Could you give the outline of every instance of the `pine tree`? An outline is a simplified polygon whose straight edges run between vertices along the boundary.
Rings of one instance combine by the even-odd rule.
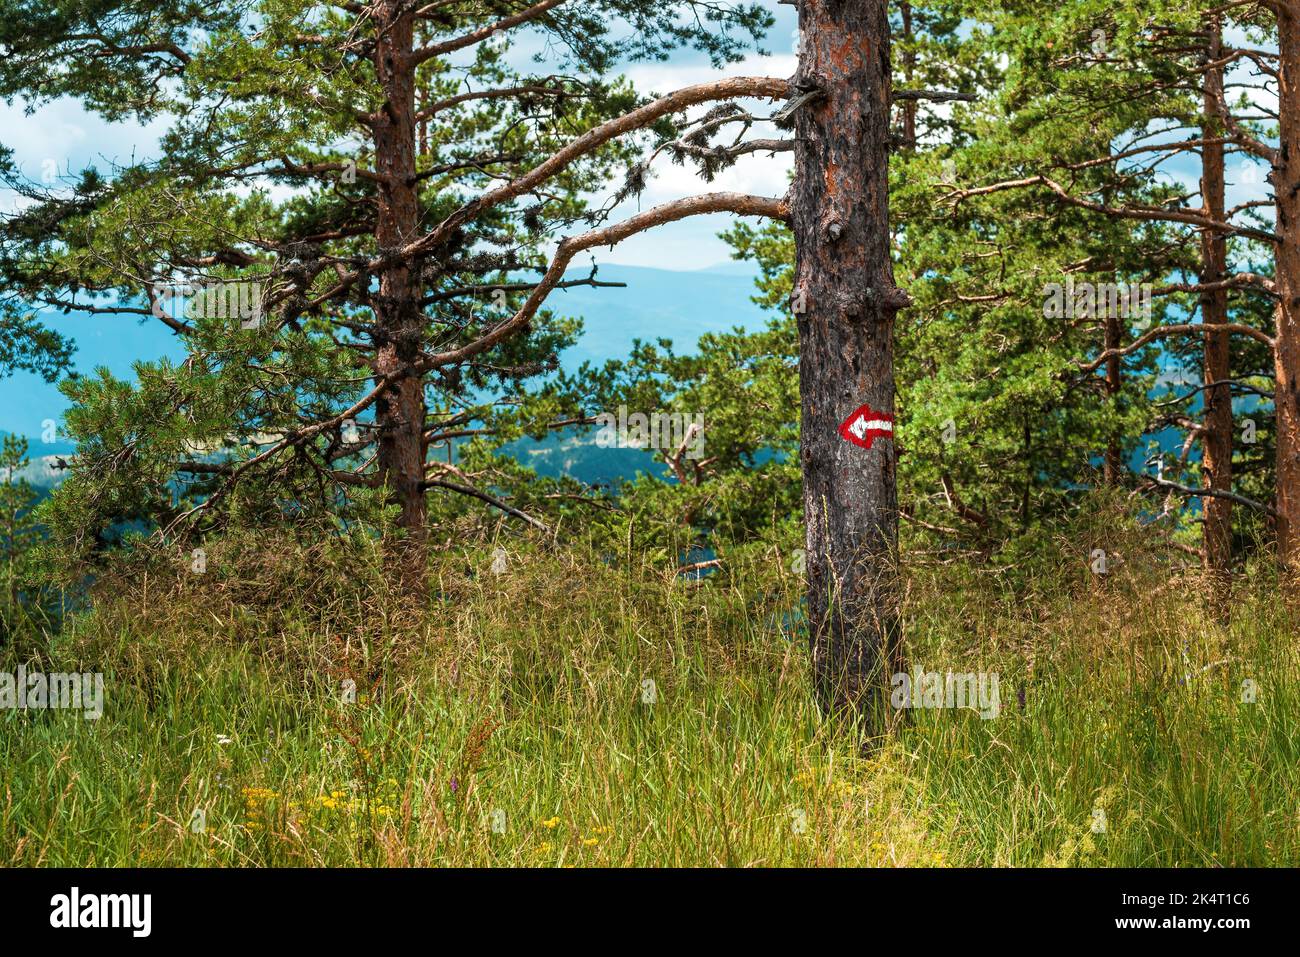
[[[1085,373],[1105,367],[1107,383],[1118,377],[1121,361],[1159,341],[1170,355],[1185,353],[1184,339],[1200,339],[1203,384],[1183,398],[1204,403],[1204,414],[1198,422],[1189,406],[1154,423],[1182,426],[1201,445],[1201,487],[1192,487],[1161,472],[1142,481],[1160,493],[1203,500],[1203,557],[1211,578],[1209,602],[1222,607],[1232,556],[1233,502],[1277,518],[1279,555],[1289,552],[1285,502],[1294,498],[1287,463],[1294,459],[1284,405],[1278,407],[1275,479],[1277,508],[1233,490],[1233,394],[1254,396],[1258,345],[1265,345],[1282,382],[1288,349],[1282,281],[1288,244],[1257,212],[1273,202],[1253,202],[1232,210],[1224,209],[1224,159],[1233,153],[1274,164],[1270,183],[1285,175],[1276,168],[1287,149],[1272,150],[1248,93],[1269,76],[1283,78],[1287,68],[1267,46],[1269,9],[1284,33],[1288,7],[1190,8],[1181,4],[1116,8],[1111,5],[1076,4],[1046,16],[1037,5],[999,4],[992,16],[1027,67],[1013,110],[1025,118],[1041,144],[1065,141],[1085,124],[1112,130],[1104,150],[1066,162],[1057,150],[1040,150],[1040,159],[999,182],[981,184],[980,190],[1033,189],[1055,202],[1114,219],[1163,224],[1195,235],[1198,256],[1170,266],[1191,276],[1181,281],[1162,281],[1155,292],[1189,314],[1199,310],[1200,322],[1166,322],[1133,336],[1109,338],[1097,358],[1083,365]],[[1200,189],[1186,196],[1176,188],[1143,194],[1127,189],[1135,180],[1163,170],[1190,154],[1200,159]],[[1252,28],[1263,45],[1238,47],[1223,40],[1229,31]],[[1254,321],[1258,305],[1279,303],[1271,336]],[[1083,169],[1107,171],[1103,178],[1079,179]],[[1283,95],[1280,116],[1295,108]],[[1274,261],[1262,267],[1254,265],[1262,255]],[[1287,213],[1279,209],[1277,224],[1284,227]]]
[[[33,306],[89,313],[133,312],[166,324],[187,346],[184,363],[141,363],[134,386],[102,372],[63,385],[74,404],[66,429],[79,445],[70,476],[51,509],[53,534],[74,559],[94,549],[98,530],[139,518],[168,540],[238,521],[391,515],[390,569],[415,590],[422,582],[431,490],[505,504],[427,455],[491,413],[483,394],[511,395],[525,379],[550,369],[574,328],[539,310],[553,288],[600,280],[564,276],[575,255],[661,223],[705,211],[784,216],[780,200],[715,193],[656,209],[607,227],[608,210],[586,209],[580,197],[626,169],[649,134],[671,140],[673,116],[695,106],[746,97],[783,98],[785,79],[739,77],[645,100],[609,74],[619,60],[659,57],[675,45],[695,46],[720,64],[735,58],[771,21],[758,5],[622,0],[422,4],[393,0],[334,5],[270,0],[255,4],[0,4],[4,26],[0,92],[37,107],[67,95],[109,119],[167,120],[162,157],[103,174],[90,169],[58,189],[25,182],[10,161],[2,172],[25,201],[0,229],[0,275],[8,291],[8,328],[37,351],[42,344],[29,313]],[[545,42],[545,69],[512,68],[503,43],[524,34]],[[547,242],[582,222],[595,228],[566,238],[549,258]]]
[[[28,466],[26,438],[6,434],[0,454],[0,557],[3,562],[5,580],[3,621],[6,633],[13,634],[29,616],[24,606],[23,586],[30,573],[32,549],[39,537],[39,530],[33,515],[33,509],[39,499],[38,493],[20,473]]]

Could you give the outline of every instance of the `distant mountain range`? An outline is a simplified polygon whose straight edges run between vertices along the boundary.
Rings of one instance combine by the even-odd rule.
[[[502,451],[535,471],[539,476],[556,478],[567,475],[588,485],[616,486],[642,472],[667,477],[670,471],[662,459],[644,449],[597,446],[592,430],[566,429],[548,435],[541,440],[525,438],[503,446]]]
[[[692,351],[701,334],[728,330],[736,326],[757,330],[766,320],[766,312],[751,301],[756,292],[753,268],[737,262],[734,269],[725,267],[691,272],[678,272],[640,267],[600,266],[597,280],[628,283],[626,289],[578,287],[553,293],[547,302],[547,308],[561,315],[582,317],[585,330],[579,343],[561,356],[564,368],[574,369],[584,361],[598,362],[627,356],[635,339],[650,341],[660,338],[671,339],[678,351]],[[585,276],[586,270],[574,270],[569,278]]]
[[[755,292],[753,267],[741,262],[695,271],[671,271],[645,267],[601,265],[596,276],[602,282],[626,282],[626,288],[577,287],[553,292],[546,307],[559,315],[582,318],[585,330],[578,343],[560,355],[563,368],[572,371],[585,362],[599,363],[628,355],[635,340],[670,339],[679,352],[692,352],[701,334],[738,327],[757,329],[767,320],[764,311],[750,301]],[[52,328],[76,340],[75,368],[83,376],[102,366],[121,378],[131,377],[134,363],[167,356],[177,360],[184,356],[174,337],[161,323],[132,314],[105,314],[92,317],[46,312],[42,319]],[[45,444],[41,438],[51,420],[58,422],[69,403],[55,386],[30,373],[19,373],[0,381],[0,437],[7,431],[28,437],[31,462],[24,477],[40,488],[51,488],[64,474],[52,468],[55,458],[70,454],[74,447],[64,439]],[[639,449],[598,448],[591,437],[566,432],[540,442],[524,439],[508,449],[543,475],[567,474],[591,483],[616,483],[640,470],[662,470],[651,455]],[[572,269],[567,278],[585,278],[590,267]]]
[[[670,339],[678,352],[692,352],[702,334],[735,328],[759,329],[768,315],[750,300],[755,292],[753,267],[745,263],[732,263],[697,271],[670,271],[644,267],[603,265],[596,274],[599,281],[626,283],[626,288],[577,287],[552,293],[546,307],[559,315],[583,318],[584,330],[579,342],[561,355],[562,366],[571,372],[585,362],[597,363],[628,356],[635,340]],[[177,360],[184,356],[173,336],[160,323],[127,313],[87,317],[47,313],[43,318],[53,328],[73,338],[77,343],[76,368],[83,375],[102,365],[119,377],[131,377],[134,362],[168,356]],[[595,446],[593,431],[563,430],[540,441],[521,439],[505,449],[544,476],[568,475],[590,484],[616,484],[643,471],[666,476],[667,468],[646,450]],[[0,437],[7,431],[28,436],[31,461],[23,476],[36,487],[47,490],[57,484],[65,473],[54,468],[57,458],[74,452],[72,444],[62,439],[46,444],[41,437],[51,420],[58,421],[69,404],[56,387],[27,372],[0,381]],[[1162,447],[1171,448],[1180,438],[1172,432],[1154,437]],[[1144,452],[1135,448],[1131,466],[1140,471]],[[589,267],[572,269],[567,278],[583,278],[590,272]],[[1172,368],[1160,382],[1163,389],[1175,383]]]
[[[42,443],[38,438],[34,443],[29,437],[28,462],[26,467],[17,471],[15,478],[26,481],[44,495],[61,481],[66,473],[59,467],[59,462],[67,457],[75,447],[69,442]],[[12,433],[0,430],[0,441]],[[8,478],[0,474],[0,479]]]

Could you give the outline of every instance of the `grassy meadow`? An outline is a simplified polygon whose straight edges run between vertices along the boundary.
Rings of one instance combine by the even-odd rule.
[[[971,711],[915,710],[892,737],[870,749],[820,717],[810,692],[805,645],[796,623],[800,583],[778,550],[735,549],[715,576],[687,581],[650,555],[601,556],[582,548],[511,539],[478,542],[436,553],[431,601],[419,608],[384,591],[375,547],[347,539],[313,547],[234,540],[210,548],[206,573],[190,574],[183,556],[136,555],[95,582],[92,605],[54,634],[24,634],[0,649],[0,666],[105,672],[105,715],[95,722],[74,711],[0,712],[0,862],[7,865],[885,866],[1293,865],[1300,861],[1300,674],[1295,618],[1262,568],[1236,582],[1227,624],[1204,613],[1199,575],[1137,531],[1112,533],[1114,560],[1106,576],[1091,575],[1084,549],[1065,539],[1043,543],[1048,560],[1022,554],[978,563],[917,553],[908,557],[905,598],[909,661],[926,669],[998,672],[1002,710],[990,721]]]

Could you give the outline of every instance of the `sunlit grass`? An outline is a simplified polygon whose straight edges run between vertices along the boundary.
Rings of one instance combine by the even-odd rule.
[[[5,652],[51,670],[105,670],[106,715],[96,722],[68,712],[0,713],[0,862],[19,865],[482,865],[486,866],[1173,865],[1296,864],[1300,762],[1295,627],[1283,606],[1241,587],[1231,627],[1205,620],[1191,580],[1151,591],[1148,581],[1118,572],[1103,584],[1062,579],[1026,605],[1004,579],[954,568],[913,568],[907,601],[911,659],[931,670],[998,672],[1002,713],[988,721],[971,712],[916,711],[891,742],[862,756],[853,738],[822,720],[809,693],[803,644],[778,627],[797,600],[797,584],[775,559],[737,556],[729,576],[705,583],[683,582],[647,566],[613,568],[561,550],[513,550],[505,573],[491,574],[491,547],[438,557],[432,609],[421,614],[384,593],[365,555],[289,555],[249,568],[239,553],[214,551],[204,579],[159,575],[102,590],[95,611],[46,644],[35,639]],[[346,587],[330,580],[345,563],[355,581]],[[1257,682],[1257,701],[1242,701],[1244,679]]]

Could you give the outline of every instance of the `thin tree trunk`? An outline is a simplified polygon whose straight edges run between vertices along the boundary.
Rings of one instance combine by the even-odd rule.
[[[1224,381],[1231,376],[1229,331],[1205,332],[1203,373],[1204,383],[1225,382],[1202,392],[1205,405],[1202,438],[1202,466],[1204,487],[1217,491],[1232,491],[1233,423],[1230,386]],[[1202,148],[1202,194],[1205,216],[1220,222],[1225,219],[1224,145],[1208,142],[1223,135],[1223,122],[1217,118],[1223,83],[1222,68],[1206,71],[1204,78],[1204,108],[1207,118],[1201,132],[1207,144]],[[1232,502],[1220,496],[1202,497],[1204,565],[1209,577],[1209,605],[1225,611],[1232,556]],[[1201,233],[1201,284],[1221,282],[1226,272],[1226,239],[1222,233],[1207,229]],[[1228,322],[1227,290],[1219,289],[1201,293],[1202,323],[1222,325]],[[1207,57],[1212,61],[1221,58],[1221,18],[1217,14],[1207,18]]]
[[[418,126],[418,157],[429,157],[429,119],[423,119]],[[428,92],[427,86],[417,88],[417,110],[423,110],[432,99]]]
[[[19,547],[18,543],[17,506],[15,505],[9,511],[6,517],[8,573],[8,585],[9,613],[11,622],[16,620],[18,605],[18,589],[16,579],[16,557]],[[6,480],[6,485],[12,501],[12,468]]]
[[[1103,459],[1103,481],[1109,487],[1115,487],[1121,484],[1122,468],[1121,447],[1118,435],[1113,429],[1107,439],[1107,445]],[[1108,401],[1113,407],[1121,390],[1121,357],[1117,354],[1109,357],[1106,362],[1105,389]],[[1118,349],[1120,345],[1120,318],[1116,309],[1106,309],[1104,320],[1104,349],[1108,351]]]
[[[396,522],[403,536],[389,544],[388,571],[409,590],[422,588],[426,564],[426,510],[423,490],[425,400],[421,378],[407,373],[418,358],[422,329],[418,272],[404,263],[383,267],[374,304],[375,319],[376,377],[395,374],[402,376],[374,406],[378,433],[378,466],[394,502],[401,508]],[[377,171],[385,177],[377,191],[378,210],[375,237],[379,250],[398,248],[415,240],[418,228],[418,205],[415,181],[415,111],[412,8],[400,0],[385,0],[379,5],[375,68],[387,101],[375,116],[374,141]]]
[[[908,88],[914,88],[915,55],[910,45],[914,35],[913,30],[912,7],[909,2],[901,2],[900,7],[904,36],[909,46],[904,56],[904,78]],[[915,100],[905,100],[902,104],[903,132],[904,144],[908,150],[916,147],[916,121],[919,102]]]
[[[1275,313],[1275,346],[1276,474],[1279,559],[1292,575],[1300,574],[1300,19],[1289,4],[1277,4],[1279,57],[1278,96],[1279,104],[1279,151],[1273,171],[1278,235],[1275,276],[1278,303]]]
[[[889,38],[886,0],[800,0],[799,15],[802,37],[796,87],[823,91],[796,113],[797,151],[791,210],[797,253],[793,305],[800,332],[801,440],[811,647],[816,692],[823,711],[869,720],[899,660],[896,459],[892,428],[894,406],[893,337],[895,313],[909,301],[894,285],[888,229],[888,155],[890,96]],[[883,436],[859,423],[857,432],[871,444],[869,448],[840,434],[865,405],[870,419],[890,424]]]

